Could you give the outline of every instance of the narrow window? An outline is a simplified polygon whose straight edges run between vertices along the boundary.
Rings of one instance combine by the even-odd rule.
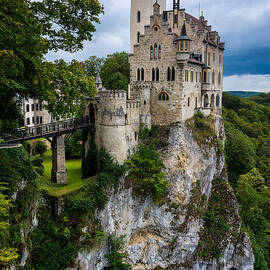
[[[222,64],[222,55],[219,55],[219,64]]]
[[[140,81],[140,69],[138,67],[137,72],[137,81]]]
[[[185,49],[187,52],[188,48],[188,43],[189,42],[185,41]]]
[[[27,125],[30,125],[30,118],[27,118]]]
[[[152,81],[155,81],[155,69],[153,67],[152,72]]]
[[[137,43],[139,43],[140,39],[140,32],[138,32],[137,35]]]
[[[41,102],[39,105],[40,109],[41,112],[43,108],[42,103]]]
[[[181,43],[180,48],[182,52],[183,50],[184,44],[182,40]]]
[[[194,80],[194,71],[191,71],[191,82],[195,81]]]
[[[39,104],[37,102],[36,107],[36,111],[40,110],[39,109]]]
[[[211,63],[211,58],[210,60],[211,54],[209,52],[208,57],[208,64],[210,67]]]
[[[188,99],[188,107],[190,107],[190,96]]]
[[[202,82],[202,72],[200,72],[199,78],[199,82]]]
[[[150,49],[150,59],[151,61],[154,57],[153,56],[153,46],[151,46]]]
[[[189,80],[189,71],[187,70],[185,70],[185,81],[188,82]]]
[[[28,103],[26,106],[26,112],[29,112],[30,111],[30,107]]]
[[[145,99],[144,101],[144,105],[148,104],[147,103]]]
[[[158,55],[158,59],[161,59],[161,46],[159,44]]]
[[[137,23],[140,23],[141,21],[141,12],[139,10],[137,13]]]
[[[175,69],[176,68],[172,67],[172,81],[175,81]]]
[[[219,107],[220,105],[220,96],[218,94],[216,97],[216,107]]]
[[[207,72],[205,70],[203,74],[204,74],[203,78],[204,76],[203,81],[205,83],[207,83]]]
[[[198,81],[198,72],[196,72],[196,84]]]
[[[215,84],[215,72],[213,72],[212,75],[212,84]]]
[[[154,46],[154,59],[157,59],[158,55],[158,47],[156,43]]]
[[[138,135],[137,137],[137,132],[135,132],[135,141],[137,141]]]
[[[39,117],[37,115],[36,120],[36,124],[39,124]]]
[[[32,117],[32,124],[35,124],[35,117]]]
[[[144,69],[142,67],[141,72],[141,81],[144,81]]]
[[[36,110],[35,109],[34,104],[32,104],[31,107],[32,107],[32,111]]]
[[[213,62],[215,62],[216,58],[216,54],[214,52],[213,54]]]
[[[198,106],[198,98],[196,96],[195,104],[195,108],[199,107]]]
[[[170,81],[171,79],[171,71],[170,67],[168,67],[167,72],[167,81]]]
[[[43,122],[43,117],[40,117],[40,124],[44,123]]]
[[[156,81],[159,81],[159,68],[156,68]]]

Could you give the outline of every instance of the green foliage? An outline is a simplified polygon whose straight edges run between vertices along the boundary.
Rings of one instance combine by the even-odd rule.
[[[107,202],[106,190],[111,186],[119,184],[120,177],[125,173],[125,167],[120,165],[116,162],[113,159],[103,148],[98,153],[97,169],[98,175],[96,179],[83,189],[83,191],[76,195],[69,197],[67,204],[67,208],[70,215],[80,215],[88,213],[92,217],[95,210],[98,209],[100,210],[104,208]]]
[[[85,153],[83,152],[82,168],[82,172],[83,178],[85,178],[93,176],[97,174],[98,170],[97,165],[98,167],[97,161],[98,163],[98,152],[97,147],[95,141],[95,131],[91,129],[90,134],[91,137],[89,141],[89,146],[87,155],[85,157]],[[84,143],[86,142],[87,138],[87,136],[84,141]],[[88,132],[87,131],[83,131],[86,132],[88,135]]]
[[[36,155],[37,154],[43,156],[46,151],[47,151],[47,147],[45,143],[41,141],[40,141],[36,142],[36,143],[34,147],[34,151]]]
[[[65,149],[66,159],[69,159],[82,158],[83,152],[83,143],[82,145],[83,138],[81,129],[73,134],[66,144]]]
[[[252,141],[249,137],[239,130],[235,128],[231,125],[225,122],[226,134],[226,161],[228,168],[228,173],[230,181],[234,187],[237,181],[240,174],[244,174],[250,170],[255,166],[256,160],[256,156],[255,147]]]
[[[191,130],[192,130],[193,135],[197,142],[200,146],[213,146],[218,147],[217,138],[215,129],[214,120],[212,116],[210,116],[206,118],[201,112],[197,112],[194,116],[194,117],[186,121],[186,126]]]
[[[140,144],[137,151],[126,163],[129,168],[129,177],[133,179],[134,185],[136,192],[140,195],[146,195],[150,194],[155,202],[160,202],[164,199],[167,194],[167,189],[169,186],[169,184],[165,178],[166,174],[161,171],[164,169],[164,165],[159,153],[155,149],[153,145]]]
[[[101,68],[101,72],[100,73],[103,84],[106,89],[111,90],[127,90],[128,88],[129,79],[130,75],[130,66],[128,60],[128,54],[125,52],[117,52],[111,55],[108,55]]]
[[[270,243],[270,223],[269,219],[270,217],[268,209],[270,208],[270,189],[265,183],[264,179],[257,169],[254,169],[244,175],[241,175],[237,185],[236,193],[238,197],[240,205],[240,214],[243,220],[244,227],[249,233],[251,235],[253,246],[255,246],[255,255],[256,260],[255,265],[255,269],[268,269],[266,268],[260,268],[264,265],[268,265],[270,262],[269,252],[268,248]]]
[[[270,106],[270,93],[261,93],[258,95],[254,96],[249,99],[252,100],[259,104],[266,106]]]
[[[55,64],[49,63],[44,61],[44,57],[49,50],[63,50],[71,52],[82,49],[84,40],[91,40],[92,34],[95,30],[94,23],[99,23],[98,16],[103,12],[103,8],[98,1],[86,1],[82,0],[74,1],[63,1],[43,0],[39,1],[17,0],[1,0],[0,5],[0,101],[1,112],[0,121],[1,129],[11,128],[15,128],[17,123],[13,121],[21,118],[19,106],[21,102],[15,97],[19,96],[23,98],[37,98],[40,100],[47,100],[49,108],[56,117],[60,114],[67,115],[75,102],[82,99],[78,98],[78,94],[93,92],[93,88],[88,86],[93,85],[93,81],[87,78],[74,67],[74,63],[70,65],[65,65],[60,61]],[[65,96],[65,101],[62,100],[63,96],[56,94],[56,90]],[[66,108],[63,104],[68,105]]]
[[[71,237],[76,234],[76,226],[66,227],[64,223],[62,222],[57,223],[56,221],[45,219],[39,220],[40,224],[34,231],[30,233],[31,244],[32,246],[30,263],[23,269],[28,270],[36,269],[34,270],[60,270],[64,269],[72,263],[75,258],[77,254],[78,248],[76,241],[71,241]]]
[[[127,270],[131,269],[131,264],[130,266],[127,262],[127,254],[123,252],[124,246],[125,245],[124,238],[126,237],[122,236],[118,238],[114,236],[111,235],[109,238],[110,253],[104,256],[106,257],[108,261],[110,266],[105,269],[108,270]]]
[[[237,211],[235,208],[233,194],[229,185],[224,179],[218,179],[213,181],[213,186],[211,195],[208,204],[207,208],[204,214],[204,227],[200,234],[200,241],[198,245],[197,253],[202,259],[207,260],[214,257],[219,258],[223,249],[226,245],[226,241],[232,237],[232,235],[238,235],[238,227],[239,219],[238,221]]]
[[[88,76],[93,76],[95,79],[98,73],[99,74],[101,70],[101,68],[104,63],[105,59],[104,58],[100,58],[95,56],[91,56],[84,62],[85,74]]]

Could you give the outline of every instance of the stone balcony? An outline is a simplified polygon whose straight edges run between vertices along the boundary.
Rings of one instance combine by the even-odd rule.
[[[211,89],[210,83],[202,83],[202,91],[210,91]]]

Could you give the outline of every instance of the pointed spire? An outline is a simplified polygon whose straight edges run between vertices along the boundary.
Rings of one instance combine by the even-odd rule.
[[[183,24],[181,32],[181,36],[175,40],[187,40],[191,41],[192,40],[188,37],[186,27],[185,21],[184,19],[184,24]]]
[[[174,0],[173,3],[173,9],[178,9],[179,11],[180,5],[180,0]]]

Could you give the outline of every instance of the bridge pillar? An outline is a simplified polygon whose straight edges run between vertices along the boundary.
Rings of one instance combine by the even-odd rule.
[[[67,175],[66,165],[65,154],[65,140],[64,136],[58,136],[52,138],[52,170],[51,174],[52,182],[62,185],[68,184]]]

